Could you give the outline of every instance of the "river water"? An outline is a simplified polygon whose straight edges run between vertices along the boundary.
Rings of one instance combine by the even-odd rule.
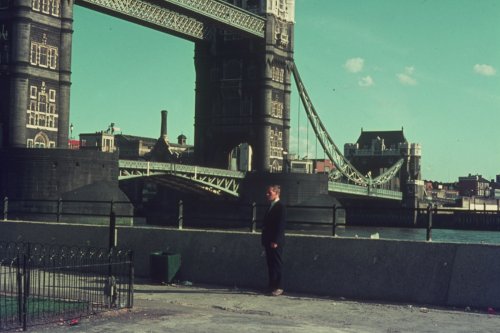
[[[338,227],[336,231],[338,237],[380,238],[378,239],[405,240],[426,241],[426,230],[421,228],[395,228],[359,227],[349,226],[347,227]],[[432,242],[474,243],[477,244],[500,244],[500,231],[475,231],[461,230],[439,229],[433,229],[431,235]]]

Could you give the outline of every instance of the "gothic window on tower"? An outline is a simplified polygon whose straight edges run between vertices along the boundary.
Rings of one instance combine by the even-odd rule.
[[[276,44],[285,47],[288,45],[289,40],[286,22],[282,22],[278,20],[275,27],[275,36]]]
[[[32,0],[32,10],[38,12],[58,17],[60,16],[60,0]]]
[[[32,0],[32,9],[35,11],[40,11],[40,0]]]
[[[52,10],[51,15],[56,16],[60,16],[60,0],[53,0],[52,3]]]
[[[284,81],[284,68],[280,67],[275,64],[273,64],[272,69],[272,80],[278,82],[283,83]]]
[[[272,116],[278,118],[282,118],[283,116],[283,103],[278,101],[272,101]]]
[[[270,157],[273,158],[281,158],[282,156],[283,145],[282,144],[282,131],[275,129],[276,130],[271,129],[270,138]]]
[[[45,68],[56,69],[57,65],[58,51],[57,47],[52,47],[54,46],[47,45],[47,39],[45,34],[44,34],[42,43],[32,41],[31,44],[30,62],[32,65],[41,67]]]
[[[40,131],[35,135],[34,139],[28,139],[27,144],[28,147],[37,148],[54,148],[55,146],[55,142],[50,140],[48,136],[44,132]]]
[[[45,82],[43,82],[40,88],[34,85],[30,85],[30,99],[27,114],[28,114],[27,121],[27,128],[34,128],[57,132],[57,124],[58,116],[56,106],[57,101],[56,98],[56,89],[47,89]]]
[[[50,14],[50,6],[51,8],[50,3],[52,1],[47,0],[42,0],[42,12],[48,14]]]
[[[284,107],[283,103],[282,98],[279,93],[273,91],[272,95],[272,99],[271,106],[272,106],[271,110],[271,116],[274,117],[279,118],[283,118],[283,113]]]
[[[46,45],[40,45],[39,48],[39,54],[38,65],[45,68],[48,67],[48,49]]]

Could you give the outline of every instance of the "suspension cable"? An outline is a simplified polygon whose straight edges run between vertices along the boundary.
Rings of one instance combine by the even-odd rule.
[[[392,179],[402,166],[404,159],[401,159],[384,173],[372,180],[370,173],[366,176],[362,175],[343,155],[330,136],[315,110],[299,74],[295,63],[291,63],[292,71],[298,91],[306,112],[307,116],[316,136],[328,157],[334,164],[336,168],[336,172],[331,175],[336,178],[342,175],[356,184],[370,187],[384,184]]]

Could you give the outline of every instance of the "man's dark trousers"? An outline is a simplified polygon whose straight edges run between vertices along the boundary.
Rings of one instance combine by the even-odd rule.
[[[273,248],[269,247],[271,246],[266,246],[265,249],[269,278],[269,288],[272,290],[283,289],[282,272],[282,267],[283,247]]]

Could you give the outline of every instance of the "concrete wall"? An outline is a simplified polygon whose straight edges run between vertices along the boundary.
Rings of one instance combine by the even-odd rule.
[[[43,149],[12,148],[8,149],[0,149],[0,199],[5,196],[18,199],[59,199],[63,193],[76,190],[84,186],[94,183],[105,181],[114,183],[118,189],[118,154],[105,153],[98,151],[58,149]],[[87,199],[94,200],[94,196]]]
[[[287,291],[292,291],[357,299],[481,308],[490,307],[500,307],[500,267],[496,262],[500,256],[500,246],[447,243],[431,243],[411,241],[393,241],[365,239],[334,238],[323,236],[287,235],[285,255],[285,285]],[[134,250],[137,276],[147,276],[149,272],[149,254],[154,251],[168,251],[181,254],[182,263],[178,278],[192,282],[252,288],[262,288],[266,286],[266,269],[259,235],[250,233],[182,230],[161,228],[119,227],[118,232],[119,246]],[[0,222],[0,241],[23,241],[104,247],[108,240],[107,227],[23,222]]]

